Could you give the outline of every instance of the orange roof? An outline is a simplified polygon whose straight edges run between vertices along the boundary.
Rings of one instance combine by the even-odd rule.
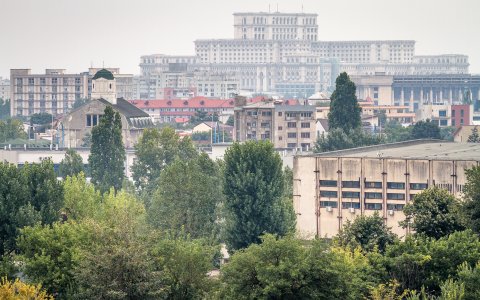
[[[130,100],[128,101],[141,109],[148,108],[169,108],[173,107],[178,108],[209,108],[220,108],[218,107],[233,108],[234,106],[234,99],[214,99],[198,96],[199,97],[194,97],[187,100],[179,99],[174,99],[170,100],[166,99],[158,100]]]

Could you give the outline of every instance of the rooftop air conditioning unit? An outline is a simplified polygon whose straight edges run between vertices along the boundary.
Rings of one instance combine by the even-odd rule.
[[[350,213],[355,213],[355,209],[356,208],[352,207],[349,209]]]
[[[331,206],[327,206],[326,209],[327,212],[332,212],[332,207]]]
[[[390,216],[394,215],[394,210],[388,210],[388,215],[390,215]]]

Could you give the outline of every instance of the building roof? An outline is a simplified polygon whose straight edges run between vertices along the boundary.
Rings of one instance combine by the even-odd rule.
[[[480,161],[480,143],[462,143],[450,142],[439,140],[414,140],[410,141],[357,148],[314,154],[312,156],[329,157],[346,157],[369,158],[387,158],[410,159],[443,160],[471,160]]]
[[[232,108],[233,110],[234,104],[234,99],[213,99],[199,96],[187,100],[181,99],[175,99],[169,100],[165,99],[159,100],[130,100],[129,102],[134,105],[139,109],[152,108],[168,108],[173,107],[180,108],[178,107],[193,108],[199,108],[197,109],[206,108],[220,108],[218,107]]]
[[[320,118],[316,120],[318,121],[316,122],[319,122],[325,131],[328,132],[329,130],[329,124],[328,119]]]
[[[275,105],[275,110],[278,111],[292,111],[299,112],[297,111],[308,112],[315,112],[316,109],[315,106],[305,105]]]
[[[109,71],[106,69],[101,69],[93,76],[92,80],[95,80],[100,78],[104,78],[108,80],[114,80],[114,78],[113,73]]]
[[[114,110],[118,111],[121,115],[125,116],[130,126],[137,128],[144,128],[153,126],[152,120],[149,114],[138,108],[126,100],[122,98],[118,98],[116,104],[113,104],[108,101],[104,99],[97,99],[91,101],[96,101],[97,100],[106,105],[112,106]]]

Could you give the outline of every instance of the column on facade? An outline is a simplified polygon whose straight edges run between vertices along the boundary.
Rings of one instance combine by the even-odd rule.
[[[452,104],[453,100],[453,93],[452,88],[450,88],[449,93],[449,104]]]
[[[443,88],[441,88],[439,94],[439,100],[443,102]]]
[[[401,105],[404,105],[405,102],[403,101],[405,101],[404,96],[404,89],[402,86],[401,91],[401,95],[400,99]]]
[[[429,103],[433,103],[433,88],[430,88],[429,99]]]
[[[421,87],[420,90],[420,103],[423,103],[423,99],[424,101],[423,96],[424,96],[423,93],[423,87]]]
[[[462,96],[462,91],[463,90],[459,89],[459,93],[458,96],[459,94],[458,101],[461,102],[463,97],[462,98],[463,94]]]

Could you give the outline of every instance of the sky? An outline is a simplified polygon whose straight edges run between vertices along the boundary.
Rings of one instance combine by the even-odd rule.
[[[0,23],[1,27],[0,48],[0,76],[9,78],[10,68],[31,68],[33,73],[43,73],[46,68],[65,68],[69,74],[87,71],[89,67],[118,67],[123,74],[139,74],[140,55],[160,53],[174,55],[194,55],[194,40],[212,38],[233,38],[233,12],[277,11],[288,12],[318,13],[319,40],[354,40],[403,39],[416,40],[416,55],[443,54],[465,54],[469,56],[471,73],[480,73],[480,0],[282,0],[269,1],[259,0],[84,0],[0,0]]]

